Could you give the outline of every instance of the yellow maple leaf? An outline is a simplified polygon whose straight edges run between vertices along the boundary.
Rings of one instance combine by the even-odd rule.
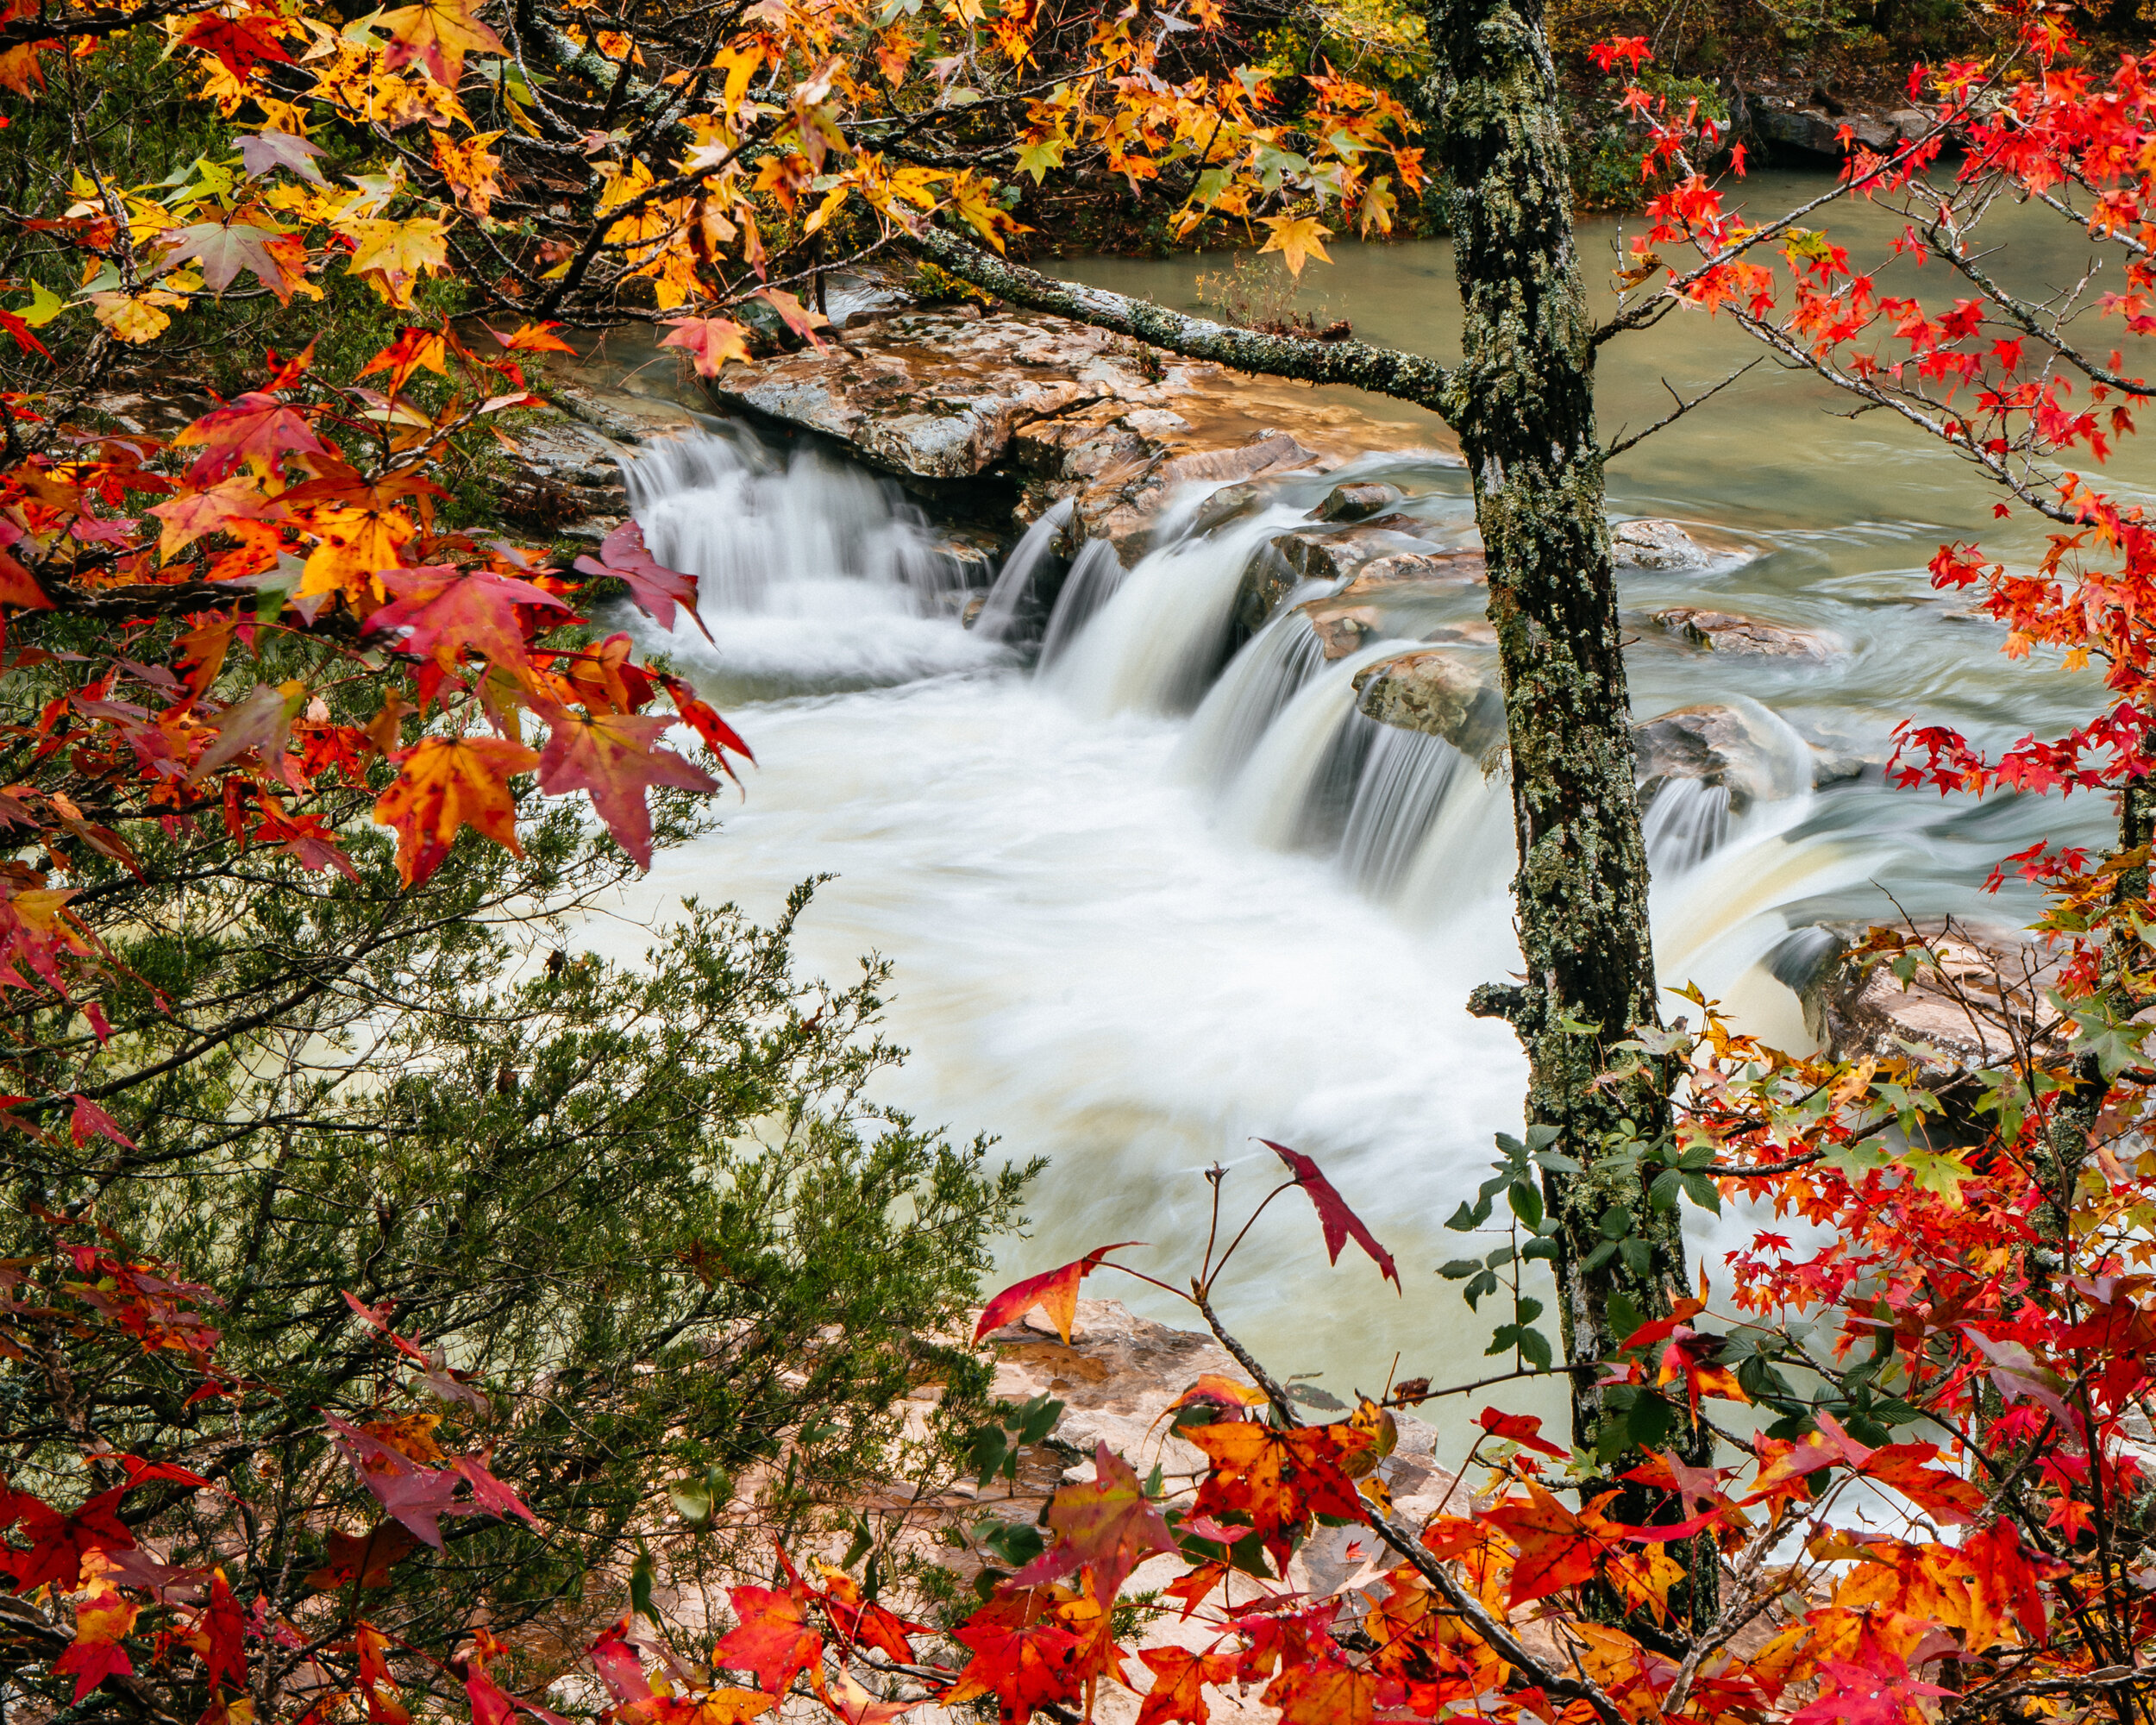
[[[417,3],[385,14],[378,21],[392,36],[382,59],[385,69],[393,70],[415,62],[422,65],[434,79],[447,90],[454,91],[460,83],[465,53],[476,49],[498,53],[506,53],[503,42],[490,28],[478,20],[464,0],[421,0]]]
[[[1262,217],[1271,232],[1260,254],[1279,252],[1292,274],[1299,276],[1306,259],[1313,255],[1324,263],[1331,261],[1321,243],[1332,231],[1320,225],[1315,216],[1296,216]]]
[[[382,219],[363,220],[338,229],[354,242],[354,252],[347,273],[365,278],[392,307],[410,309],[412,290],[424,271],[440,272],[446,268],[446,230],[441,223],[430,218],[417,217],[403,220]]]
[[[154,340],[169,327],[171,320],[164,307],[184,307],[187,303],[185,296],[153,288],[135,297],[119,292],[99,292],[89,296],[95,317],[118,340],[131,343],[143,343]]]

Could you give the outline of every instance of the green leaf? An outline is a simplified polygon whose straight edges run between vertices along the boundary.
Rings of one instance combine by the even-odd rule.
[[[1470,1281],[1462,1292],[1471,1310],[1477,1310],[1480,1297],[1497,1291],[1499,1284],[1496,1276],[1485,1270]]]
[[[1520,1330],[1517,1345],[1521,1356],[1539,1369],[1546,1371],[1551,1366],[1553,1358],[1551,1343],[1540,1331],[1523,1327]]]
[[[653,1608],[652,1596],[655,1569],[650,1552],[641,1542],[630,1574],[629,1590],[632,1612],[655,1624],[658,1621]]]
[[[1560,1245],[1554,1234],[1543,1234],[1528,1242],[1522,1249],[1520,1255],[1522,1260],[1541,1259],[1554,1263],[1560,1257]]]
[[[1539,1227],[1544,1215],[1544,1206],[1541,1194],[1531,1182],[1520,1181],[1511,1183],[1507,1189],[1507,1201],[1514,1213],[1531,1228]]]
[[[1437,1273],[1447,1279],[1458,1280],[1476,1275],[1483,1269],[1481,1260],[1461,1258],[1449,1261],[1438,1267]]]

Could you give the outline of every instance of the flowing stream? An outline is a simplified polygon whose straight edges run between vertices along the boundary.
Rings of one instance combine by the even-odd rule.
[[[960,571],[895,487],[818,455],[779,455],[734,428],[631,463],[631,496],[659,559],[699,574],[714,643],[686,629],[664,643],[751,740],[760,763],[719,833],[660,858],[639,906],[693,892],[767,915],[802,877],[833,873],[803,926],[803,963],[838,978],[870,950],[897,961],[891,1026],[912,1056],[882,1094],[927,1121],[1051,1162],[1033,1197],[1033,1234],[1002,1252],[1014,1276],[1117,1239],[1152,1242],[1132,1259],[1172,1283],[1194,1269],[1206,1227],[1206,1167],[1223,1163],[1235,1218],[1275,1183],[1269,1137],[1313,1154],[1401,1262],[1402,1296],[1353,1251],[1329,1269],[1309,1209],[1292,1193],[1255,1230],[1225,1291],[1224,1315],[1282,1372],[1314,1371],[1338,1395],[1401,1375],[1476,1376],[1488,1329],[1432,1271],[1462,1245],[1441,1223],[1485,1174],[1494,1132],[1518,1129],[1525,1068],[1508,1030],[1465,1015],[1469,989],[1517,969],[1506,783],[1445,741],[1375,724],[1355,710],[1355,671],[1413,643],[1375,637],[1332,661],[1280,616],[1227,659],[1230,612],[1243,570],[1265,538],[1299,521],[1340,475],[1289,479],[1265,511],[1196,536],[1188,498],[1154,552],[1126,574],[1102,548],[1081,553],[1049,617],[1023,614],[1052,525],[1015,548],[969,631]],[[1708,569],[1622,575],[1627,613],[1688,602],[1803,626],[1837,643],[1829,659],[1732,658],[1643,640],[1629,656],[1636,714],[1724,700],[1751,714],[1774,781],[1756,797],[1672,779],[1647,808],[1658,957],[1665,984],[1697,981],[1773,1038],[1804,1042],[1796,1000],[1774,974],[1793,932],[1826,920],[1959,911],[2010,918],[2024,906],[1977,892],[1993,860],[2039,837],[2100,834],[2103,807],[1894,791],[1877,771],[1901,720],[1948,721],[1992,743],[2069,722],[2098,698],[2092,679],[2001,658],[2002,631],[1930,588],[1924,567],[1942,540],[1977,537],[2011,558],[2040,543],[2032,524],[1990,520],[1991,496],[1945,454],[1878,420],[1837,418],[1823,391],[1763,367],[1611,468],[1614,515],[1679,518],[1726,551]],[[1309,289],[1365,336],[1447,355],[1457,333],[1447,248],[1341,247]],[[1600,387],[1605,432],[1657,416],[1669,383],[1691,391],[1750,357],[1737,331],[1683,315],[1607,350]],[[1426,456],[1365,459],[1353,471],[1394,482],[1432,543],[1469,543],[1473,516],[1463,474]],[[1070,274],[1188,307],[1206,260],[1072,263]],[[2038,280],[2077,274],[2085,247],[2034,242],[2014,263]],[[1188,1312],[1136,1283],[1101,1274],[1086,1286],[1177,1323]],[[1420,446],[1436,442],[1426,416],[1357,398]],[[1770,209],[1818,183],[1760,174],[1752,191]],[[1812,787],[1820,750],[1871,768]],[[1612,229],[1589,228],[1583,251],[1597,272]],[[1891,229],[1867,216],[1857,237],[1882,254]],[[1507,1404],[1556,1414],[1555,1394],[1519,1393]],[[1457,620],[1471,630],[1482,595],[1463,588]],[[1711,1258],[1730,1244],[1695,1216]],[[1448,1425],[1482,1402],[1438,1404]],[[1031,627],[1037,666],[1013,644]]]

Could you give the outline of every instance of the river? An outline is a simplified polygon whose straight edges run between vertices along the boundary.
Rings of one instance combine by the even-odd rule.
[[[880,482],[805,455],[787,473],[717,444],[631,478],[655,549],[702,575],[716,647],[682,636],[666,644],[726,701],[760,762],[717,834],[661,858],[631,906],[648,913],[690,891],[768,915],[802,877],[831,873],[801,930],[804,965],[836,979],[871,950],[896,962],[889,1028],[912,1057],[879,1094],[956,1136],[993,1133],[1012,1157],[1047,1156],[1029,1233],[1001,1252],[1013,1277],[1116,1239],[1150,1241],[1132,1260],[1172,1282],[1188,1277],[1205,1234],[1207,1166],[1225,1164],[1232,1214],[1262,1197],[1279,1171],[1260,1135],[1311,1153],[1401,1262],[1401,1295],[1352,1251],[1328,1268],[1310,1210],[1292,1193],[1250,1237],[1219,1304],[1280,1373],[1315,1372],[1339,1396],[1400,1375],[1474,1376],[1489,1329],[1432,1271],[1460,1243],[1440,1223],[1484,1174],[1495,1132],[1518,1129],[1524,1066],[1508,1031],[1464,1014],[1468,990],[1515,969],[1502,787],[1400,746],[1365,762],[1344,819],[1313,824],[1326,750],[1348,704],[1344,671],[1285,681],[1262,636],[1208,692],[1184,674],[1193,641],[1265,522],[1152,555],[1038,675],[956,623],[918,524]],[[2003,631],[1930,588],[1924,567],[1941,540],[1977,536],[2011,559],[2040,543],[2033,522],[1991,519],[1992,497],[1948,455],[1876,414],[1851,421],[1821,386],[1764,366],[1612,466],[1613,514],[1679,518],[1733,551],[1711,571],[1625,576],[1626,609],[1695,602],[1822,630],[1846,649],[1825,663],[1639,649],[1631,659],[1637,713],[1740,695],[1806,733],[1878,760],[1903,718],[1951,722],[1993,743],[2067,724],[2096,700],[2093,679],[2001,657]],[[1794,999],[1760,964],[1790,930],[1830,918],[2022,911],[1977,891],[1993,860],[2040,837],[2100,836],[2103,806],[1892,791],[1876,772],[1758,807],[1693,868],[1665,867],[1654,888],[1658,953],[1665,983],[1697,978],[1777,1038],[1803,1037]],[[1337,246],[1305,288],[1363,337],[1449,356],[1459,327],[1446,245]],[[1752,355],[1739,330],[1681,313],[1605,349],[1598,388],[1604,433],[1644,423]],[[1472,514],[1459,468],[1414,455],[1357,465],[1401,485],[1434,539],[1464,542]],[[1073,260],[1071,276],[1189,308],[1214,258]],[[2008,264],[2024,282],[2077,273],[2086,247],[2013,211]],[[1177,1323],[1189,1314],[1136,1282],[1101,1274],[1086,1286]],[[1880,211],[1833,224],[1859,257],[1883,258],[1894,227]],[[1818,179],[1761,173],[1747,193],[1771,209],[1820,187]],[[1590,277],[1607,281],[1618,225],[1589,223],[1581,237]],[[1404,448],[1433,442],[1432,421],[1395,405],[1361,403],[1401,423]],[[1321,497],[1331,479],[1286,485],[1274,529]],[[1713,1259],[1737,1225],[1693,1215],[1694,1240]],[[1545,1387],[1501,1399],[1555,1416],[1562,1400]],[[1454,1399],[1437,1412],[1452,1427],[1482,1404]]]

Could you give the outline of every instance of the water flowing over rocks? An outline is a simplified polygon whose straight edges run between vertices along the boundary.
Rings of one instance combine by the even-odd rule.
[[[1755,803],[1784,800],[1809,785],[1811,763],[1792,749],[1793,733],[1765,709],[1747,699],[1689,706],[1634,726],[1639,786],[1650,797],[1669,781],[1689,780],[1727,791],[1732,811],[1741,814]]]
[[[711,424],[711,418],[667,398],[567,380],[556,372],[546,385],[554,408],[517,423],[510,438],[509,472],[500,488],[501,507],[511,519],[569,536],[600,540],[629,512],[630,502],[619,464],[622,459],[654,442]]]
[[[1397,446],[1400,429],[1288,386],[1249,380],[1058,317],[981,309],[970,304],[887,314],[825,347],[727,368],[711,382],[711,394],[725,405],[843,442],[863,461],[904,479],[934,486],[988,480],[1017,488],[1019,518],[1030,521],[1059,499],[1075,499],[1075,538],[1107,538],[1127,566],[1145,550],[1155,518],[1177,487],[1197,481],[1231,482],[1335,467],[1356,455]]]

